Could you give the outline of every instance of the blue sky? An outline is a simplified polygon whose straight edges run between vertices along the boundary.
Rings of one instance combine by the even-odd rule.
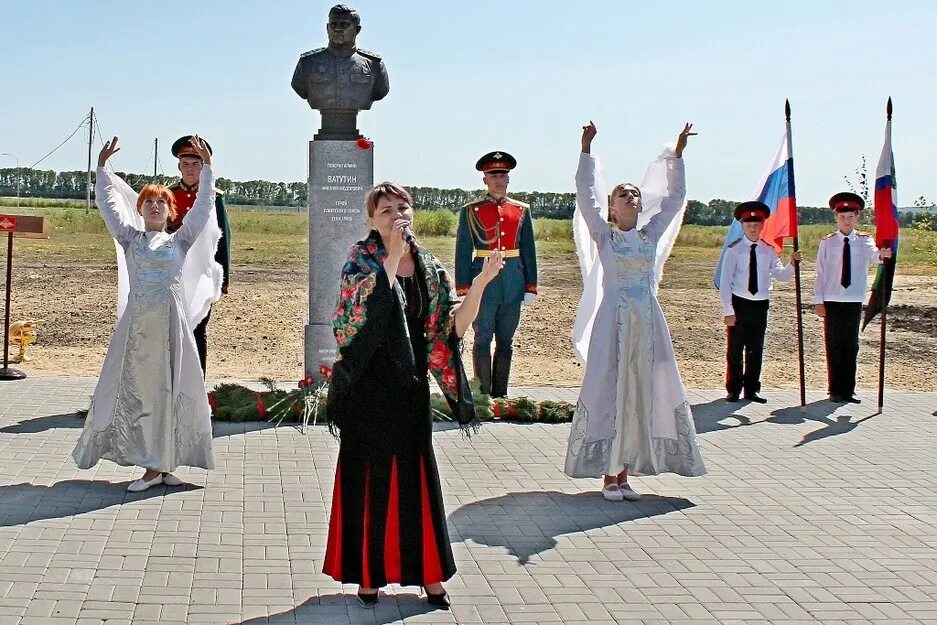
[[[937,7],[930,2],[752,2],[717,0],[696,3],[611,1],[417,2],[360,0],[351,3],[363,16],[358,45],[383,55],[390,75],[390,96],[359,116],[359,129],[375,141],[375,177],[420,186],[479,188],[480,180],[472,165],[481,153],[500,148],[520,161],[512,175],[511,190],[572,191],[581,123],[594,119],[600,131],[593,150],[604,158],[610,179],[640,180],[647,164],[688,120],[699,132],[686,152],[690,198],[745,199],[783,134],[783,99],[792,102],[795,168],[799,205],[819,205],[843,187],[864,153],[872,175],[883,138],[885,100],[891,95],[895,103],[894,138],[900,205],[910,205],[920,194],[937,201],[937,177],[933,173],[935,81]],[[87,1],[0,0],[3,18],[0,28],[0,152],[13,152],[24,166],[33,163],[69,135],[93,104],[105,135],[120,134],[124,148],[115,162],[120,170],[150,171],[154,136],[160,138],[162,171],[176,171],[167,147],[178,136],[196,130],[214,145],[219,175],[236,179],[304,180],[307,167],[307,143],[318,126],[318,115],[292,92],[289,83],[299,53],[325,44],[324,25],[332,2],[235,0]],[[87,154],[79,134],[40,166],[59,170],[84,168]],[[0,167],[12,167],[12,159],[0,156]]]

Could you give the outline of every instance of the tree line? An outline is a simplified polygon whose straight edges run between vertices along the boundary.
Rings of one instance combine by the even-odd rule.
[[[85,197],[86,171],[59,172],[26,168],[0,168],[0,195],[12,196],[16,194],[18,180],[22,197],[81,199]],[[227,204],[253,206],[276,206],[302,208],[307,205],[307,186],[305,182],[274,182],[263,180],[239,181],[219,177],[216,182],[217,187],[224,192]],[[483,195],[483,190],[446,189],[413,186],[407,188],[413,197],[415,206],[423,210],[445,210],[456,211],[465,204]],[[575,193],[534,192],[511,193],[512,197],[529,204],[533,217],[571,219],[575,208]],[[706,203],[689,199],[685,220],[688,224],[725,226],[731,222],[736,202],[723,199],[713,199]],[[901,212],[900,217],[901,225],[937,231],[937,214],[930,209],[917,212]],[[829,223],[833,221],[829,207],[798,207],[799,224]],[[148,183],[171,184],[179,178],[174,177],[118,172],[133,188],[138,189]],[[872,211],[865,211],[863,218],[870,221],[873,217]],[[920,197],[916,204],[923,206]]]

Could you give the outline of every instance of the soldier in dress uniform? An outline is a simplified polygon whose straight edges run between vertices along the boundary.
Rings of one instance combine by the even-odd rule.
[[[170,187],[175,199],[177,214],[167,225],[167,231],[172,233],[180,227],[186,214],[193,207],[198,189],[200,172],[203,164],[201,159],[191,143],[192,135],[186,135],[175,141],[171,148],[172,155],[177,158],[181,179]],[[230,263],[230,229],[222,192],[216,188],[215,206],[217,222],[222,234],[218,244],[215,259],[221,266],[223,271],[222,294],[226,294],[228,290]],[[204,377],[206,371],[207,349],[207,327],[211,313],[211,309],[199,325],[193,331]],[[211,146],[204,142],[210,154],[212,153]]]
[[[855,394],[857,362],[862,304],[866,296],[869,265],[880,263],[881,258],[890,258],[893,252],[888,248],[877,249],[873,235],[854,229],[865,203],[863,198],[855,193],[841,192],[832,196],[829,201],[839,227],[837,231],[825,236],[820,242],[817,252],[814,297],[817,315],[824,319],[824,332],[830,401],[860,403],[860,399]]]
[[[719,289],[727,332],[727,368],[726,379],[727,401],[736,403],[743,392],[745,399],[758,403],[767,403],[765,399],[759,395],[765,333],[767,325],[770,292],[773,278],[787,283],[794,275],[794,264],[783,265],[774,248],[760,239],[765,220],[770,216],[770,207],[759,201],[748,201],[738,205],[735,210],[735,218],[742,223],[744,236],[729,244],[723,263]],[[798,251],[792,254],[792,261],[799,261],[802,254]]]
[[[490,282],[483,294],[479,313],[474,323],[473,367],[483,392],[494,397],[506,397],[513,350],[513,339],[520,317],[521,304],[531,302],[537,292],[537,271],[534,235],[529,206],[506,195],[510,172],[516,165],[516,159],[502,150],[483,155],[476,163],[476,169],[482,172],[487,194],[465,205],[460,212],[456,246],[455,269],[457,294],[465,295],[474,278],[481,271],[483,260],[495,250],[502,250],[505,264],[499,275]],[[497,342],[493,361],[491,355],[491,344],[493,336]]]

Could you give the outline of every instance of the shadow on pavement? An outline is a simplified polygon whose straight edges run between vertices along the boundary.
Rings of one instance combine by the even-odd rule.
[[[741,400],[737,403],[731,403],[722,398],[703,403],[691,405],[691,409],[694,419],[697,433],[699,434],[730,429],[764,422],[764,420],[753,421],[747,416],[735,414],[736,410],[751,403],[749,400]],[[737,420],[737,424],[724,424],[720,422],[730,417]]]
[[[65,480],[49,486],[22,483],[0,487],[0,527],[26,524],[36,521],[68,517],[114,506],[131,503],[155,497],[168,496],[188,490],[195,490],[203,487],[188,484],[178,487],[157,486],[139,493],[130,493],[125,490],[130,481],[114,482],[99,480]]]
[[[358,604],[353,590],[348,595],[340,593],[311,597],[294,609],[263,617],[259,617],[237,622],[232,625],[272,625],[317,624],[328,625],[347,622],[380,625],[402,622],[406,619],[433,612],[437,609],[423,601],[418,594],[406,592],[389,595],[382,592],[377,605],[372,609],[366,609]],[[452,597],[453,602],[458,601],[458,597]],[[450,616],[445,622],[453,622]]]
[[[84,428],[84,417],[78,412],[60,414],[37,417],[25,420],[0,428],[0,433],[24,434],[29,433],[40,433],[51,429],[66,428]]]
[[[646,495],[638,502],[607,502],[600,494],[597,481],[596,491],[592,492],[570,494],[554,491],[518,492],[466,504],[453,512],[448,517],[451,527],[451,542],[463,542],[470,539],[476,543],[494,547],[505,547],[524,566],[535,555],[556,547],[558,536],[600,528],[686,509],[696,505],[686,499]]]
[[[862,422],[875,416],[874,414],[854,421],[852,415],[837,415],[835,419],[829,417],[843,405],[829,401],[824,399],[812,402],[803,407],[798,406],[785,408],[773,411],[767,421],[772,423],[792,425],[815,421],[824,426],[803,436],[802,440],[794,445],[795,448],[833,436],[848,433],[854,429]]]
[[[82,429],[85,423],[85,419],[81,412],[70,413],[42,416],[27,419],[0,428],[0,433],[19,434],[33,434],[61,428],[71,428]],[[275,426],[268,422],[257,421],[242,422],[213,421],[213,438],[243,434],[250,432],[264,430]],[[289,423],[279,427],[291,427],[297,424]]]

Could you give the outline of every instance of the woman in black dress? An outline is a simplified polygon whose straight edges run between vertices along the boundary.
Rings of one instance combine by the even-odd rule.
[[[499,272],[503,261],[499,255],[491,255],[460,305],[449,277],[442,264],[410,235],[413,217],[412,199],[405,189],[387,181],[372,188],[365,198],[371,230],[367,238],[353,245],[342,272],[341,290],[333,322],[339,353],[333,369],[326,412],[330,428],[341,433],[326,554],[323,571],[339,582],[359,584],[358,599],[367,608],[377,603],[379,588],[390,583],[424,586],[429,603],[448,609],[448,598],[442,583],[455,573],[433,444],[428,372],[434,375],[461,428],[470,430],[477,426],[472,399],[460,358],[459,345],[462,335],[475,318],[484,288]]]

